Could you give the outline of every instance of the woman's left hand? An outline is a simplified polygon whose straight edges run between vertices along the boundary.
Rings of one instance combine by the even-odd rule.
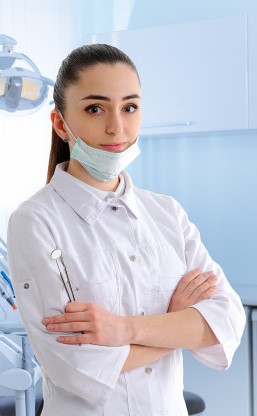
[[[187,308],[203,300],[209,299],[217,290],[217,278],[212,271],[208,271],[203,273],[198,269],[194,269],[186,274],[179,282],[171,298],[168,310],[168,312],[174,312],[182,310]]]
[[[111,346],[126,345],[128,342],[129,325],[126,324],[126,317],[123,317],[112,314],[96,304],[79,302],[69,302],[66,307],[64,314],[46,317],[41,321],[46,327],[47,331],[54,332],[72,333],[75,335],[67,336],[63,335],[57,338],[57,341],[66,344],[91,344]]]

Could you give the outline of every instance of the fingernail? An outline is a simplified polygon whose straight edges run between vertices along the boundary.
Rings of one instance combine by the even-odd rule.
[[[47,325],[50,321],[48,318],[43,318],[42,321],[43,324]]]
[[[59,342],[64,342],[64,337],[58,337],[57,340]]]
[[[51,330],[54,329],[54,325],[52,324],[48,325],[47,326],[47,330]]]

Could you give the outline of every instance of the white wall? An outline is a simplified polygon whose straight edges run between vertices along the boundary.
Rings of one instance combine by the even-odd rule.
[[[166,25],[173,23],[211,19],[229,16],[240,15],[247,13],[253,13],[257,12],[257,0],[197,0],[134,0],[134,5],[128,28],[130,29]]]
[[[83,23],[86,10],[86,3],[82,0],[0,0],[0,33],[13,37],[18,42],[14,50],[25,54],[30,57],[39,68],[40,72],[45,76],[55,80],[58,68],[63,58],[74,48],[83,43]],[[51,108],[48,102],[37,112],[27,116],[10,116],[5,113],[0,113],[0,235],[6,236],[7,221],[11,212],[23,201],[45,184],[49,149],[50,149],[51,127],[49,115]],[[49,99],[53,98],[51,87]]]

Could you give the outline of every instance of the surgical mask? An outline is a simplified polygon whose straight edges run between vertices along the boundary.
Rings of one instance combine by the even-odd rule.
[[[138,136],[134,144],[122,152],[111,152],[95,148],[88,145],[79,137],[76,138],[64,120],[62,116],[61,116],[67,128],[73,137],[74,137],[75,143],[72,149],[70,157],[78,161],[87,171],[92,177],[101,182],[110,181],[114,179],[140,154],[140,150],[138,146]]]

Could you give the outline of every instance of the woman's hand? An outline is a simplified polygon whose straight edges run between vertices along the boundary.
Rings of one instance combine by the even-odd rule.
[[[171,298],[168,310],[168,312],[174,312],[182,310],[187,308],[203,300],[210,298],[216,291],[216,287],[217,277],[211,271],[203,273],[198,269],[194,269],[188,273],[181,279],[176,288]]]
[[[126,322],[126,317],[117,316],[107,311],[98,305],[93,303],[76,302],[69,302],[66,307],[64,314],[57,315],[43,318],[42,322],[46,327],[47,331],[52,332],[77,333],[71,336],[61,336],[57,338],[57,341],[67,344],[93,344],[109,346],[116,346],[126,344],[128,339],[128,332],[129,328]]]
[[[130,343],[131,335],[131,327],[129,317],[119,316],[115,315],[96,304],[80,302],[68,302],[64,314],[46,317],[42,321],[48,331],[54,333],[70,333],[74,335],[60,336],[56,340],[65,344],[92,344],[110,346],[115,346],[124,345]],[[178,284],[172,296],[167,312],[173,312],[185,309],[202,300],[207,299],[216,292],[216,276],[211,272],[202,273],[197,268],[184,276]]]

